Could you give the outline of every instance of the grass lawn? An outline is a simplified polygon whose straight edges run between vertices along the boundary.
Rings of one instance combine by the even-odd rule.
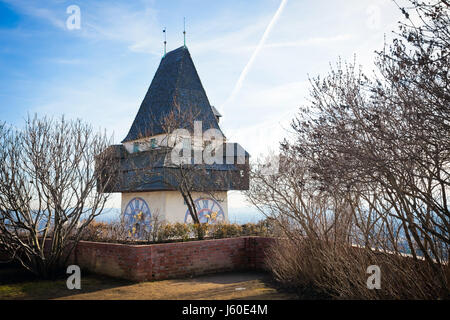
[[[272,299],[297,299],[296,295],[278,290],[269,274],[257,272],[231,272],[200,276],[194,278],[144,282],[139,283],[91,274],[82,273],[81,290],[69,290],[66,286],[66,277],[55,281],[47,280],[40,280],[13,265],[0,265],[0,299],[54,299],[105,300],[137,299],[156,300],[163,299],[167,300],[190,299]]]

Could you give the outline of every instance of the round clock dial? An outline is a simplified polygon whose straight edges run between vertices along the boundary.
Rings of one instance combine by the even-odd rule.
[[[215,200],[211,198],[202,197],[195,200],[194,202],[197,209],[198,216],[201,223],[217,223],[225,221],[225,214],[222,208],[219,203]],[[185,215],[185,223],[193,223],[192,218],[188,209]]]
[[[151,230],[151,213],[146,201],[139,197],[136,197],[129,201],[124,211],[124,221],[126,226],[128,230],[128,235],[134,238],[141,239],[146,238]]]

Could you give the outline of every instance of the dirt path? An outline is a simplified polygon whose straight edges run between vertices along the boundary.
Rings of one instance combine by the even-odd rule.
[[[268,274],[251,272],[247,273],[242,273],[232,272],[201,276],[192,279],[170,280],[147,282],[133,284],[99,290],[94,292],[75,294],[57,299],[91,299],[112,300],[117,299],[121,300],[128,299],[143,299],[150,300],[165,299],[169,300],[188,299],[225,299],[297,299],[294,295],[281,292],[274,287]]]

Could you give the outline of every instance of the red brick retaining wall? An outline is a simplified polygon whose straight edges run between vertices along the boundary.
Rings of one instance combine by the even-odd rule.
[[[275,239],[262,237],[240,237],[233,238],[146,245],[129,245],[93,242],[81,241],[74,253],[73,263],[78,265],[83,269],[102,274],[137,281],[154,280],[183,277],[208,273],[233,270],[258,269],[264,269],[264,263],[265,251]]]

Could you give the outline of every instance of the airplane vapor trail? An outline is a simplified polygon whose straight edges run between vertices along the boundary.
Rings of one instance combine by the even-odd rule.
[[[227,100],[224,105],[233,100],[242,87],[244,81],[250,69],[253,64],[256,57],[264,45],[269,34],[275,24],[280,16],[288,0],[282,0],[282,1],[267,27],[263,35],[253,53],[251,57],[241,73],[239,78],[235,85],[233,90],[231,94]]]

